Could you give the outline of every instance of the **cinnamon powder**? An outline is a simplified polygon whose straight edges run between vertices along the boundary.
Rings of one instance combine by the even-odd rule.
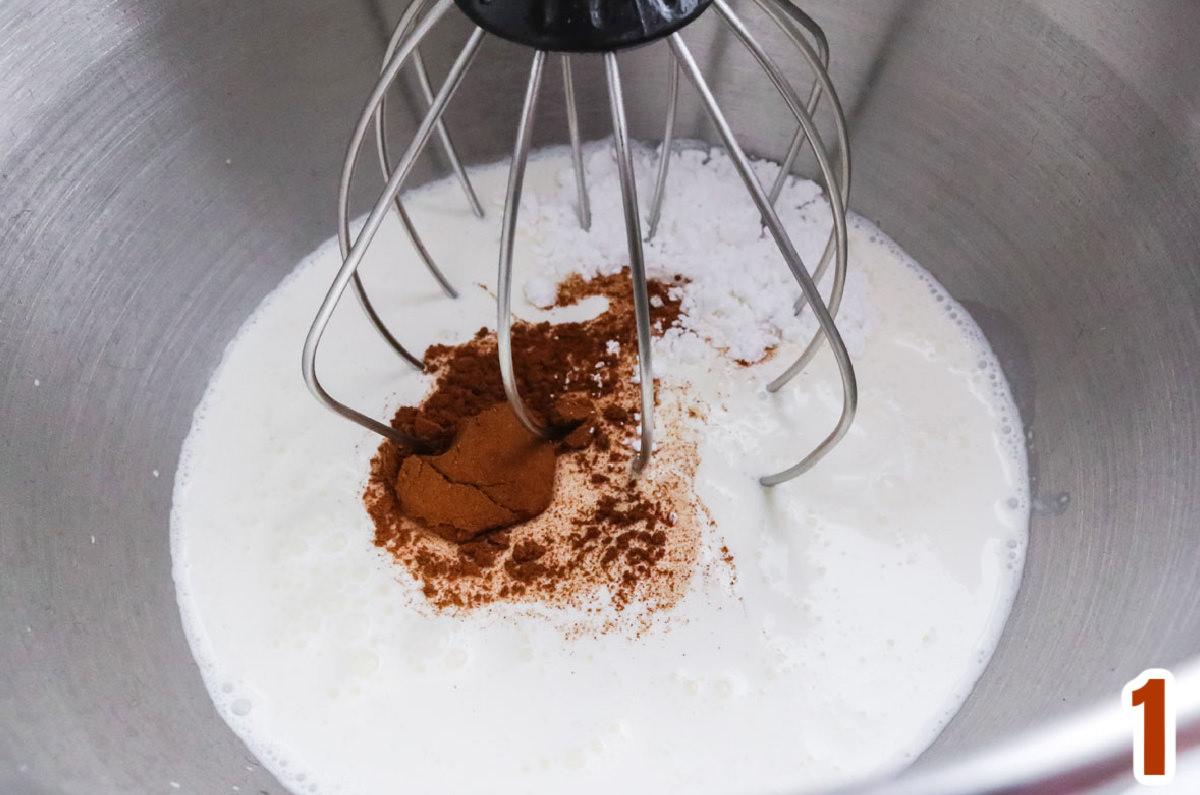
[[[391,422],[444,450],[440,455],[420,456],[385,440],[374,457],[364,501],[375,526],[375,544],[388,552],[417,581],[429,604],[436,610],[470,609],[497,602],[569,605],[591,611],[622,610],[636,601],[651,611],[674,604],[685,590],[697,557],[700,521],[690,489],[696,463],[695,443],[674,437],[661,440],[647,474],[634,480],[629,475],[640,400],[633,378],[637,347],[629,271],[585,281],[571,276],[559,288],[556,305],[565,307],[593,294],[608,298],[608,309],[593,319],[575,323],[515,323],[513,329],[514,368],[518,387],[529,409],[561,432],[554,443],[538,440],[521,427],[506,404],[497,361],[495,335],[483,328],[466,344],[430,346],[424,358],[435,385],[419,406],[400,408]],[[678,321],[679,301],[673,284],[650,282],[652,327],[658,335]]]
[[[468,541],[486,531],[508,526],[536,516],[549,505],[552,497],[555,471],[555,452],[549,442],[531,433],[520,423],[507,404],[498,404],[463,424],[450,449],[439,456],[412,455],[404,459],[395,483],[396,496],[401,510],[411,518],[421,521],[435,533],[452,541]]]

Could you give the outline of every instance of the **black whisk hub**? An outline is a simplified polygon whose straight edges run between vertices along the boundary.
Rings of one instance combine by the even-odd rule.
[[[540,50],[560,52],[599,52],[623,49],[647,43],[671,34],[690,23],[710,5],[713,0],[456,0],[457,5],[481,28],[502,38]]]

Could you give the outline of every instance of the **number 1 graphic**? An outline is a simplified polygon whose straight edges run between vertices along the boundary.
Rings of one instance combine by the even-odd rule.
[[[1161,785],[1171,782],[1175,772],[1176,740],[1176,720],[1174,698],[1174,680],[1171,673],[1163,669],[1148,669],[1124,686],[1123,701],[1130,715],[1133,738],[1133,773],[1138,782],[1147,785]]]

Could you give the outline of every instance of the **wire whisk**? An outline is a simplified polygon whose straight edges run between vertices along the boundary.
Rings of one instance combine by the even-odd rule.
[[[513,364],[511,303],[514,238],[535,117],[548,56],[558,54],[567,109],[567,129],[578,190],[578,221],[584,229],[590,226],[590,203],[585,178],[572,58],[602,57],[624,218],[637,332],[641,427],[633,471],[641,473],[652,459],[655,404],[650,315],[643,244],[656,235],[664,201],[682,77],[692,86],[783,259],[803,292],[795,311],[813,311],[819,327],[799,357],[766,387],[775,393],[802,371],[827,341],[838,366],[843,396],[839,419],[827,436],[791,467],[759,478],[763,486],[775,486],[805,473],[839,443],[853,422],[858,402],[855,371],[835,321],[845,287],[850,160],[846,119],[828,72],[829,48],[826,36],[812,18],[786,0],[753,0],[754,5],[779,29],[813,77],[806,99],[800,96],[780,65],[723,0],[415,0],[404,11],[387,45],[380,76],[354,128],[343,165],[338,196],[338,241],[343,262],[312,323],[303,351],[303,376],[314,396],[334,412],[409,449],[425,450],[426,442],[356,410],[330,395],[317,377],[316,360],[321,338],[346,289],[352,288],[372,324],[399,356],[420,370],[424,365],[389,331],[356,272],[386,216],[394,210],[419,257],[449,299],[458,295],[421,239],[401,199],[406,179],[435,134],[473,212],[482,218],[483,211],[442,116],[475,61],[484,38],[492,34],[533,49],[509,171],[498,255],[497,336],[500,371],[506,397],[519,421],[532,432],[545,437],[552,432],[529,411],[517,387]],[[797,126],[777,177],[769,188],[761,184],[680,31],[705,13],[713,14],[753,58],[779,95]],[[667,99],[663,141],[644,236],[638,200],[618,51],[654,42],[668,50]],[[790,172],[806,145],[813,153],[832,213],[833,224],[820,260],[811,271],[802,260],[774,208]],[[386,107],[388,92],[410,62],[428,109],[394,166],[389,144]],[[435,93],[418,46],[455,5],[476,25]],[[369,131],[373,132],[378,164],[387,183],[356,238],[350,235],[349,190]],[[822,101],[831,109],[837,140],[833,150],[825,146],[814,118]],[[833,276],[827,303],[817,288],[832,264]]]

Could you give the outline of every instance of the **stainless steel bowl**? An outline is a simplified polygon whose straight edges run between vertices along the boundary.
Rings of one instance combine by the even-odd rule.
[[[0,792],[54,793],[214,792],[280,792],[210,706],[179,626],[170,574],[168,516],[177,452],[207,379],[236,327],[290,267],[333,231],[336,172],[350,125],[372,82],[396,6],[316,0],[9,0],[0,7],[0,699]],[[876,221],[962,300],[989,335],[1016,389],[1031,443],[1036,505],[1025,581],[1000,648],[968,703],[920,765],[949,758],[1094,699],[1116,699],[1123,682],[1150,665],[1171,666],[1200,651],[1200,144],[1200,5],[1188,0],[1128,3],[1117,0],[813,0],[804,4],[831,35],[834,77],[850,114],[855,171],[852,206]],[[461,149],[472,163],[498,158],[509,150],[527,59],[494,42],[449,114]],[[688,35],[752,152],[780,157],[792,127],[762,114],[778,106],[767,83],[703,22]],[[630,55],[642,68],[628,99],[635,134],[659,138],[663,60],[652,51]],[[586,64],[578,77],[590,137],[605,135],[603,84]],[[546,141],[563,139],[564,116],[550,101],[537,124]],[[450,25],[443,46],[425,48],[437,74],[466,28]],[[683,133],[707,136],[694,105],[679,115]],[[439,173],[432,158],[420,178]]]

